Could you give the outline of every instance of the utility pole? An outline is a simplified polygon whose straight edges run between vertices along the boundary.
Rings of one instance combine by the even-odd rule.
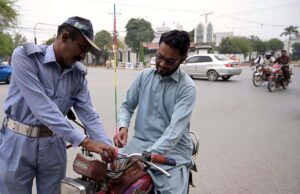
[[[114,19],[113,22],[113,45],[114,61],[114,66],[116,66],[116,62],[117,60],[116,61],[117,56],[116,58],[117,50],[117,38],[119,34],[116,29],[116,14],[120,14],[121,13],[116,13],[116,6],[114,3],[114,9],[113,13],[109,13],[109,14],[113,14]]]
[[[118,122],[117,101],[117,70],[116,72],[117,66],[117,36],[119,35],[116,29],[116,6],[114,3],[114,10],[113,14],[114,18],[113,27],[113,46],[114,62],[114,66],[113,64],[114,70],[114,82],[115,100],[115,123],[116,131],[115,129],[116,137],[118,139],[119,133],[118,126]],[[118,146],[117,144],[116,146],[116,151],[118,155]],[[117,142],[118,145],[118,141]]]
[[[118,34],[116,30],[116,7],[114,3],[114,22],[113,37],[113,46],[114,60],[116,64],[116,60],[117,46],[117,38]]]
[[[199,15],[201,16],[205,16],[205,23],[207,23],[207,16],[213,14],[213,12],[206,12],[206,13]]]
[[[201,16],[205,16],[205,23],[203,27],[204,28],[203,31],[203,43],[207,43],[207,16],[213,14],[213,12],[207,12],[200,15]],[[197,39],[197,32],[195,27],[195,43]]]

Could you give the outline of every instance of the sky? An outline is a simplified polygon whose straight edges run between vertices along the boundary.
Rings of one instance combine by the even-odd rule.
[[[279,36],[288,25],[300,26],[300,0],[215,0],[186,0],[182,1],[174,0],[117,0],[113,1],[109,0],[18,0],[17,5],[17,9],[19,14],[18,21],[18,28],[14,31],[25,35],[28,41],[34,41],[34,27],[38,44],[52,37],[56,34],[57,25],[63,23],[67,18],[75,15],[87,18],[91,20],[94,26],[94,31],[97,32],[102,30],[113,31],[113,9],[115,4],[117,13],[116,19],[117,30],[121,36],[125,36],[126,32],[125,26],[131,18],[142,18],[150,22],[154,31],[159,27],[165,25],[175,30],[177,24],[183,25],[183,29],[187,31],[192,31],[199,22],[204,22],[205,18],[204,14],[209,13],[207,16],[208,21],[212,23],[215,32],[233,32],[235,36],[246,36],[255,35],[264,40],[275,38],[287,39]]]

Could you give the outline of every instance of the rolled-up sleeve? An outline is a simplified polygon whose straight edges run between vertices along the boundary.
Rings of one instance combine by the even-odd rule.
[[[181,138],[184,132],[189,129],[190,118],[195,105],[196,95],[196,91],[195,87],[191,86],[189,86],[182,90],[175,104],[174,109],[169,126],[167,128],[163,134],[147,151],[153,152],[165,155],[174,148]]]
[[[54,133],[76,146],[80,144],[86,136],[80,131],[73,127],[60,111],[55,103],[45,94],[45,90],[40,81],[38,75],[38,66],[25,54],[23,49],[20,47],[14,50],[12,58],[12,65],[15,83],[18,89],[19,89],[31,111],[34,115],[37,118],[46,126],[51,129]]]

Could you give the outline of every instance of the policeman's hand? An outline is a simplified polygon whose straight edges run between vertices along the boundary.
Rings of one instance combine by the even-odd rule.
[[[120,128],[118,136],[118,139],[115,135],[114,140],[115,145],[118,145],[119,149],[120,148],[124,147],[127,143],[128,135],[128,128],[123,127],[121,128]]]
[[[104,143],[99,142],[89,139],[91,138],[86,137],[81,144],[81,146],[85,148],[88,151],[97,153],[101,155],[102,159],[108,163],[114,161],[112,160],[116,159],[117,155],[114,147],[111,146]]]

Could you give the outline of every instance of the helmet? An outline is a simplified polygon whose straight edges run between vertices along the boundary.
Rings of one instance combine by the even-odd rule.
[[[272,55],[271,52],[266,52],[265,55],[267,56],[268,55]]]
[[[270,53],[272,52],[267,52],[265,53],[265,57],[268,61],[270,59],[272,54]]]

